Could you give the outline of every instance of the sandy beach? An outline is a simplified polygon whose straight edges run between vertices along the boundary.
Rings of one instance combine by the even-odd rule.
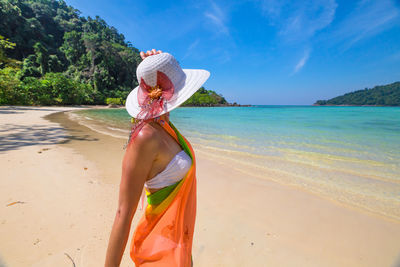
[[[0,191],[0,266],[74,266],[103,266],[108,239],[116,208],[124,140],[99,133],[68,119],[68,114],[58,112],[80,109],[72,107],[0,107],[0,166],[1,170]],[[245,170],[232,167],[230,162],[216,157],[194,146],[197,158],[198,208],[193,249],[194,266],[398,266],[400,254],[400,222],[355,208],[331,201],[293,186],[284,185],[267,178],[273,176],[274,172],[262,174],[266,179],[254,176]],[[121,266],[132,266],[127,247]],[[133,219],[132,230],[142,213],[138,212]]]

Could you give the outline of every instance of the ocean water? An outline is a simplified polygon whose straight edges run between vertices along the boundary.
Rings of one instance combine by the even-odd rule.
[[[221,107],[199,108],[191,107],[179,108],[171,112],[171,120],[177,127],[196,147],[212,157],[232,161],[232,166],[245,173],[264,179],[271,179],[282,183],[294,185],[321,195],[327,198],[370,211],[400,221],[400,108],[394,107],[328,107],[306,106],[254,106],[252,107]],[[129,135],[130,119],[125,109],[92,109],[77,112],[73,115],[84,124],[102,132],[125,138]]]

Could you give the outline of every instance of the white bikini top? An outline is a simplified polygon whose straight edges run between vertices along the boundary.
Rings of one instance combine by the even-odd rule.
[[[163,171],[159,173],[151,179],[145,182],[144,186],[147,188],[157,189],[165,187],[173,184],[184,178],[186,174],[191,167],[192,161],[189,155],[183,150],[178,152]]]

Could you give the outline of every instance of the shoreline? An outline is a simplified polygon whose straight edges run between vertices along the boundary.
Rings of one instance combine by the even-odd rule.
[[[220,147],[213,144],[205,143],[198,139],[190,140],[196,151],[201,152],[206,157],[219,162],[224,162],[225,166],[230,166],[245,175],[249,175],[255,178],[265,180],[271,180],[280,184],[298,189],[317,196],[343,206],[372,214],[388,220],[400,223],[400,211],[395,204],[386,202],[381,198],[376,198],[373,202],[374,195],[368,196],[361,195],[362,191],[352,192],[342,184],[342,188],[336,188],[331,185],[321,186],[320,181],[314,179],[318,178],[316,174],[333,177],[341,177],[354,175],[358,178],[397,185],[399,181],[384,177],[380,177],[376,176],[372,173],[366,174],[358,173],[357,170],[343,169],[333,169],[328,165],[312,165],[298,162],[296,158],[291,159],[287,157],[256,154],[249,152]],[[129,130],[124,127],[111,124],[107,121],[102,121],[102,118],[92,117],[88,114],[79,114],[75,112],[65,112],[65,115],[58,115],[62,121],[72,121],[95,132],[127,141]],[[303,174],[303,170],[308,170],[308,174]],[[68,128],[70,123],[68,123],[63,125]],[[309,158],[310,163],[314,158]],[[294,170],[298,170],[297,174]]]
[[[330,107],[400,107],[399,105],[393,106],[395,105],[343,105],[345,104],[341,105],[332,105],[334,104],[326,105],[313,104],[310,106],[317,106],[321,107],[325,106]]]
[[[243,174],[222,160],[216,161],[198,149],[197,154],[198,206],[193,252],[194,266],[389,266],[394,263],[400,252],[400,224],[354,209],[350,209],[296,188],[257,178],[250,174]],[[79,266],[98,266],[103,264],[108,237],[116,206],[118,184],[124,140],[100,134],[75,122],[46,121],[42,116],[55,113],[54,109],[26,112],[2,114],[0,109],[2,125],[20,125],[20,129],[37,125],[48,132],[59,130],[59,135],[70,141],[59,144],[60,139],[54,138],[51,144],[35,144],[8,150],[0,154],[3,174],[6,179],[2,179],[0,186],[1,205],[0,232],[2,239],[0,243],[0,255],[9,266],[71,266],[71,262],[63,253],[68,253]],[[14,128],[7,127],[2,133],[3,139],[15,140]],[[121,266],[133,266],[126,251]],[[5,206],[11,201],[24,201],[27,203]],[[133,227],[139,218],[138,214],[134,218]],[[36,136],[32,134],[27,140],[30,141]],[[23,130],[20,137],[27,133]],[[57,172],[57,180],[53,175]]]

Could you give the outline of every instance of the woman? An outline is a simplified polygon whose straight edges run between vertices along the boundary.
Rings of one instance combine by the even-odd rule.
[[[196,193],[195,160],[193,149],[188,141],[182,136],[169,119],[169,112],[187,100],[209,78],[209,72],[204,70],[182,70],[178,63],[172,55],[154,49],[145,53],[141,52],[142,62],[138,65],[137,76],[139,84],[129,95],[126,101],[126,108],[129,114],[134,118],[134,122],[122,166],[122,174],[119,193],[119,204],[109,240],[105,266],[119,266],[128,239],[132,219],[135,213],[143,187],[146,189],[147,201],[145,212],[138,225],[133,236],[130,251],[130,255],[136,266],[180,266],[185,267],[191,265],[191,254],[196,208]]]

